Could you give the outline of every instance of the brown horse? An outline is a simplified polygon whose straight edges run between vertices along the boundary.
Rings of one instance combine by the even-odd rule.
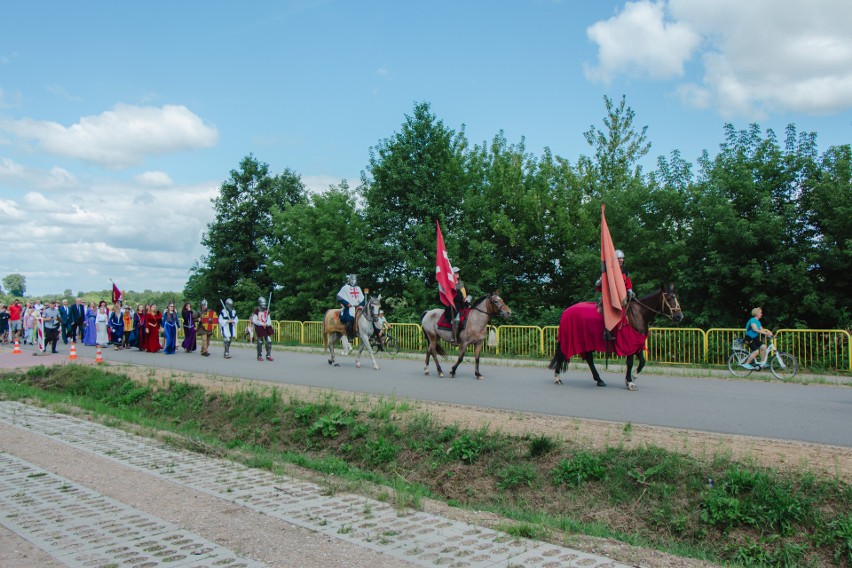
[[[492,292],[472,303],[464,328],[459,333],[459,356],[449,375],[454,378],[458,367],[461,363],[469,345],[474,345],[475,363],[475,375],[478,380],[485,380],[479,371],[480,354],[482,349],[482,344],[488,334],[488,326],[493,315],[500,315],[506,317],[511,317],[511,310],[496,292]],[[439,342],[439,338],[451,343],[452,338],[452,330],[441,328],[437,325],[445,309],[438,308],[425,312],[421,319],[421,327],[428,342],[424,373],[430,375],[429,369],[430,357],[434,358],[439,377],[445,377],[438,359],[439,355],[446,357],[447,353]]]
[[[629,330],[626,326],[616,333],[615,344],[615,351],[618,355],[627,357],[625,382],[627,389],[633,391],[637,389],[634,381],[645,366],[644,346],[651,323],[657,314],[669,318],[677,324],[683,319],[683,314],[674,291],[674,285],[667,288],[661,285],[660,289],[639,299],[632,298],[626,309],[626,313]],[[555,355],[548,366],[554,371],[555,384],[563,384],[559,374],[566,370],[571,356],[580,354],[587,363],[592,373],[593,378],[599,387],[606,387],[595,366],[593,358],[594,352],[610,351],[610,347],[604,339],[604,329],[603,318],[593,303],[587,302],[574,305],[565,310],[560,321]],[[640,359],[636,374],[632,373],[634,355]]]
[[[367,300],[365,306],[357,308],[355,324],[355,331],[360,340],[360,347],[356,359],[356,369],[361,367],[360,359],[365,347],[371,358],[374,369],[378,370],[379,366],[376,360],[369,340],[375,331],[374,323],[381,310],[381,296],[370,296]],[[340,308],[328,309],[323,319],[322,329],[324,346],[329,352],[328,364],[335,366],[340,366],[335,360],[334,344],[346,336],[345,325],[339,321]]]

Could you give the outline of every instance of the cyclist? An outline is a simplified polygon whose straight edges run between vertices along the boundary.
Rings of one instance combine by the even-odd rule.
[[[380,311],[377,319],[375,320],[374,325],[375,328],[378,333],[379,341],[379,349],[383,351],[384,340],[386,331],[391,327],[384,315],[384,311]]]
[[[760,320],[763,315],[762,308],[758,307],[753,309],[751,313],[752,317],[747,322],[745,332],[746,342],[751,351],[746,360],[742,363],[741,367],[751,370],[756,370],[761,368],[761,364],[752,364],[759,352],[762,361],[766,359],[766,345],[762,344],[761,335],[764,335],[771,339],[773,336],[771,332],[762,328]]]

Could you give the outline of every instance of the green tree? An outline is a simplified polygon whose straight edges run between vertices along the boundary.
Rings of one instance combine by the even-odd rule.
[[[279,300],[273,299],[273,315],[278,318],[293,320],[320,320],[327,309],[337,307],[335,300],[336,293],[344,283],[346,273],[359,273],[359,286],[375,289],[374,277],[366,260],[364,243],[367,238],[367,226],[356,208],[355,195],[344,182],[322,194],[312,195],[309,202],[299,203],[274,212],[272,245],[266,249],[270,273],[280,290]]]
[[[362,174],[362,189],[366,205],[365,212],[366,221],[373,231],[365,252],[370,256],[373,279],[381,283],[381,291],[397,309],[396,318],[416,319],[424,309],[437,303],[437,289],[434,275],[435,257],[435,221],[440,220],[450,259],[458,259],[461,247],[467,243],[459,228],[463,197],[470,182],[466,173],[464,155],[467,144],[463,133],[454,133],[432,114],[428,103],[415,104],[412,116],[407,115],[400,131],[371,149],[368,171]]]
[[[6,289],[8,294],[12,296],[21,297],[25,294],[26,288],[26,279],[24,275],[13,273],[3,278],[3,285]]]
[[[849,290],[849,267],[852,263],[852,147],[848,145],[830,147],[822,156],[812,176],[804,180],[802,187],[802,208],[806,221],[806,235],[809,251],[807,264],[810,270],[811,300],[807,306],[809,313],[805,317],[811,326],[828,327],[839,325],[849,328],[852,321],[852,309]]]
[[[184,291],[185,297],[200,299],[205,297],[215,305],[220,298],[232,297],[241,311],[253,307],[258,295],[266,296],[274,286],[263,253],[272,241],[272,213],[275,208],[282,209],[305,201],[306,193],[300,177],[289,169],[276,176],[270,176],[268,165],[249,155],[242,160],[238,170],[231,170],[229,179],[221,184],[219,194],[213,201],[215,216],[202,238],[202,243],[207,249],[207,254],[194,264]]]

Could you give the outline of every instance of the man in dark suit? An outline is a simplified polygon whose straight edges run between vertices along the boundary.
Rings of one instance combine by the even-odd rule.
[[[76,298],[75,305],[71,307],[71,324],[70,333],[72,340],[76,343],[78,334],[79,332],[79,339],[82,343],[86,314],[86,306],[81,298]]]
[[[68,343],[68,338],[71,334],[73,322],[72,314],[67,299],[63,299],[59,308],[59,313],[61,328],[61,334],[64,345]]]

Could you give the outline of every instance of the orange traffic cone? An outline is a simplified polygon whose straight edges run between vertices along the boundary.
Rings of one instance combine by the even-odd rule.
[[[77,354],[75,344],[72,340],[72,342],[69,355],[69,360],[76,360],[77,358]]]
[[[102,352],[100,346],[101,345],[97,345],[96,357],[95,362],[99,364],[103,363],[104,359],[103,360]]]
[[[14,342],[13,354],[21,354],[20,343],[19,345],[19,340],[16,338]]]

